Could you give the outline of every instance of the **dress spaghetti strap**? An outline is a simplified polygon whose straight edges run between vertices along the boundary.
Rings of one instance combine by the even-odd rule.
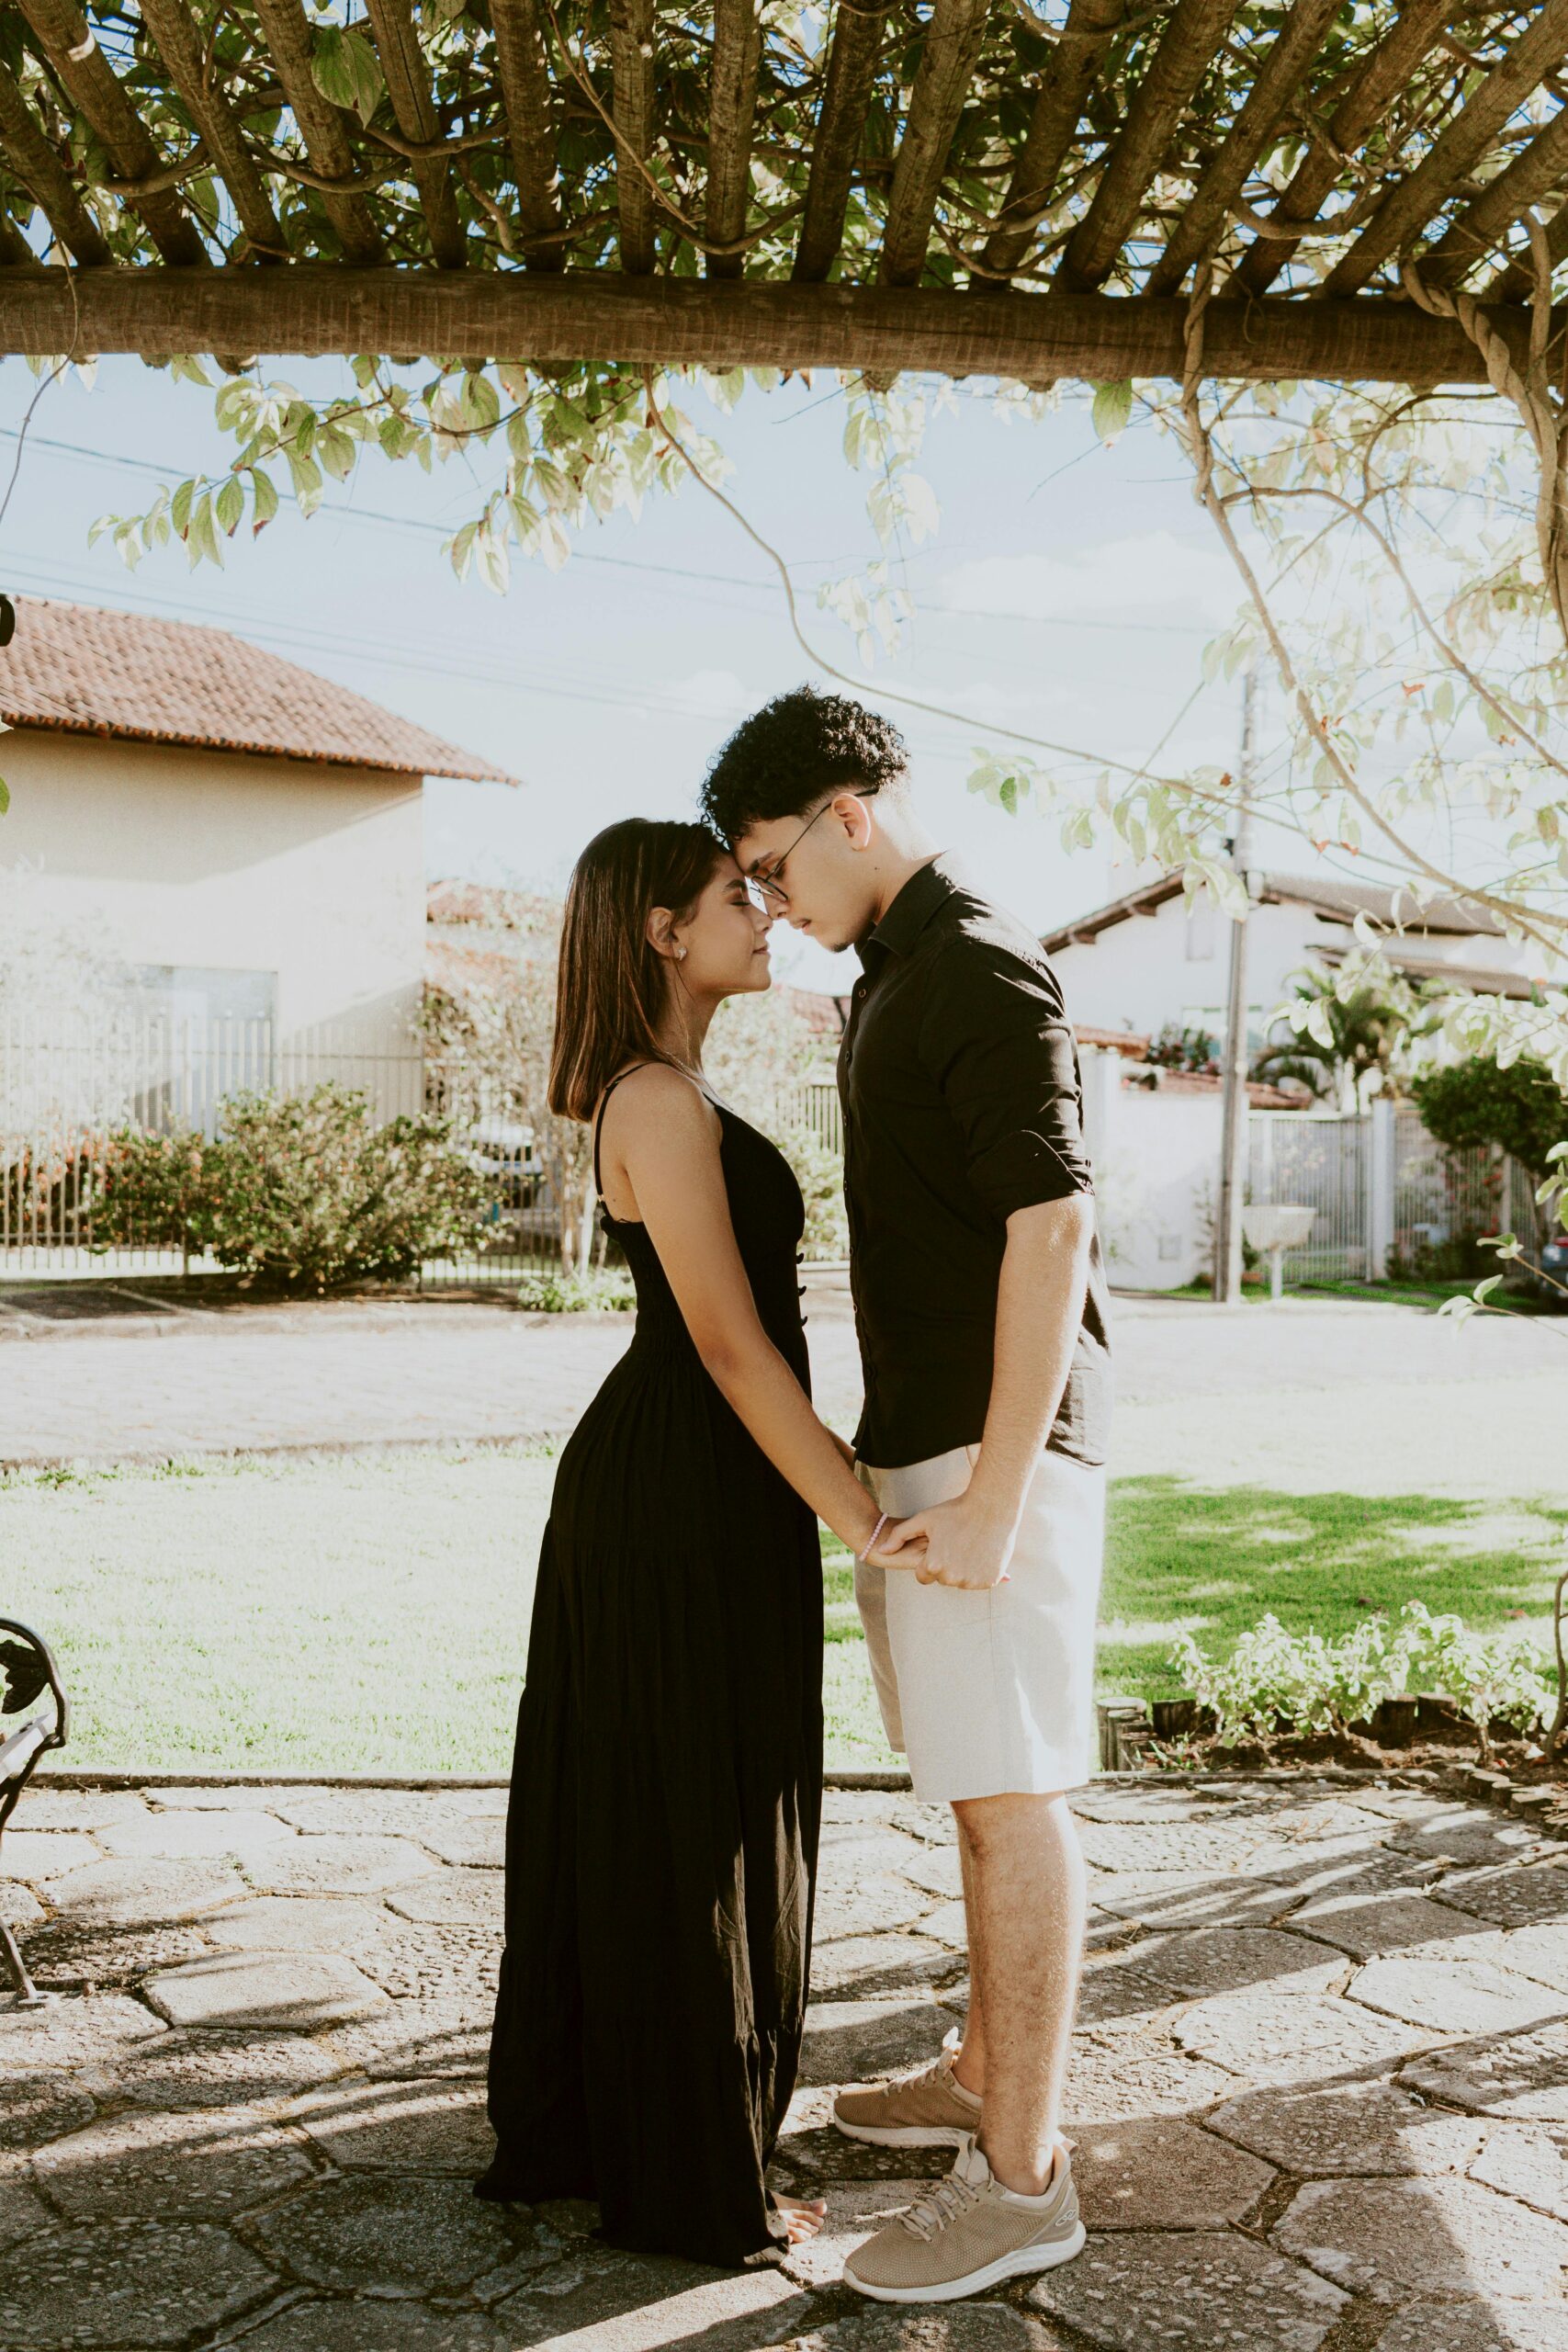
[[[613,1078],[604,1091],[594,1117],[593,1129],[593,1177],[595,1194],[602,1202],[603,1194],[600,1170],[600,1149],[603,1117],[611,1095],[623,1080],[634,1074],[642,1068],[652,1066],[649,1062],[631,1066]]]

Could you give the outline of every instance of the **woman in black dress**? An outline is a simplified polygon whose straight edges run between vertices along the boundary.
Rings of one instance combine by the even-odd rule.
[[[821,1782],[821,1592],[818,1515],[860,1554],[880,1524],[842,1445],[812,1412],[796,1278],[804,1205],[789,1166],[770,1142],[706,1091],[699,1054],[711,1014],[726,995],[769,986],[768,919],[728,852],[702,826],[629,820],[599,835],[579,860],[566,904],[551,1089],[556,1111],[594,1124],[596,1188],[637,1286],[636,1335],[562,1452],[539,1566],[507,1823],[506,1936],[490,2066],[489,2111],[500,2145],[477,2193],[496,2199],[597,2199],[609,2242],[728,2266],[819,2227],[822,2204],[770,2193],[763,2177],[795,2086],[806,1999]]]

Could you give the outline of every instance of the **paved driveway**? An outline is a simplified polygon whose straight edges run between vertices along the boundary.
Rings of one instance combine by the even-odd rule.
[[[180,1310],[122,1294],[115,1312],[83,1315],[85,1296],[61,1283],[31,1294],[0,1293],[0,1463],[164,1456],[217,1451],[559,1436],[568,1430],[629,1338],[629,1318],[526,1316],[499,1303],[338,1303]],[[1114,1336],[1120,1403],[1114,1466],[1121,1472],[1167,1472],[1229,1484],[1258,1477],[1303,1491],[1327,1487],[1515,1496],[1561,1489],[1568,1480],[1568,1319],[1476,1318],[1463,1328],[1410,1308],[1336,1300],[1220,1311],[1198,1302],[1118,1301]],[[846,1287],[832,1277],[813,1283],[807,1303],[817,1395],[832,1419],[848,1428],[858,1407],[859,1375]]]
[[[592,2236],[592,2206],[494,2209],[468,2194],[490,2149],[480,2082],[500,1934],[500,1792],[252,1787],[29,1792],[6,1843],[5,1897],[56,2007],[0,2011],[0,2344],[28,2347],[244,2346],[244,2352],[1560,2352],[1568,2339],[1568,1862],[1517,1822],[1417,1787],[1304,1781],[1176,1787],[1098,1783],[1077,1804],[1091,1867],[1090,1957],[1066,2096],[1089,2246],[1063,2269],[938,2313],[869,2309],[838,2284],[845,2253],[948,2165],[946,2152],[858,2148],[830,2129],[831,2086],[927,2060],[963,2015],[964,1973],[951,1815],[894,1792],[829,1794],[806,2057],[775,2177],[829,2199],[826,2236],[785,2261],[731,2275],[612,2252]]]

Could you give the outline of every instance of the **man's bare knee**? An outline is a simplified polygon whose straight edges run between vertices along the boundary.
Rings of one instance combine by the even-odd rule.
[[[1012,1792],[982,1798],[953,1801],[953,1811],[961,1835],[974,1856],[982,1856],[1014,1835],[1019,1824],[1040,1818],[1044,1811],[1060,1803],[1065,1792]]]

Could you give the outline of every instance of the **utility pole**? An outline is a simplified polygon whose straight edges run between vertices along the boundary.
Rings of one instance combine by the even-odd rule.
[[[1239,1306],[1242,1296],[1243,1259],[1241,1213],[1246,1190],[1248,1147],[1248,1099],[1247,1094],[1248,925],[1244,919],[1232,919],[1229,946],[1229,988],[1223,1077],[1224,1090],[1222,1161],[1212,1294],[1216,1303]],[[1238,775],[1238,807],[1229,852],[1244,889],[1247,889],[1250,844],[1249,804],[1252,786],[1258,675],[1255,662],[1245,672]]]

